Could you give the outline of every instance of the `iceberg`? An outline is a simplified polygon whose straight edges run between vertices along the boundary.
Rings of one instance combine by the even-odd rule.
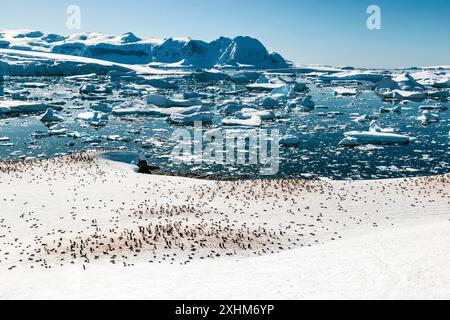
[[[339,144],[339,145],[348,147],[368,144],[377,145],[387,145],[396,144],[403,145],[407,144],[412,140],[409,136],[391,133],[382,132],[374,131],[353,131],[344,133],[345,137]]]
[[[0,100],[0,115],[4,114],[8,115],[9,114],[25,114],[30,113],[43,112],[52,106],[46,104],[30,102],[20,101],[4,100]]]
[[[393,81],[397,83],[399,88],[406,91],[420,90],[424,89],[424,86],[416,81],[409,73],[399,75],[394,78],[393,77]]]
[[[56,122],[60,122],[64,121],[64,118],[56,111],[50,108],[48,108],[45,113],[41,116],[41,122],[47,123]]]

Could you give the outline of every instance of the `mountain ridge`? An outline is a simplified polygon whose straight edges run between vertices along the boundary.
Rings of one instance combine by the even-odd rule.
[[[289,68],[292,64],[276,52],[269,52],[259,40],[248,36],[238,36],[233,38],[221,37],[210,42],[186,38],[177,38],[171,37],[163,39],[150,38],[146,39],[137,36],[131,32],[120,35],[111,35],[95,32],[82,33],[65,36],[54,34],[46,34],[42,32],[33,30],[0,30],[0,48],[5,49],[45,52],[85,57],[120,63],[137,64],[152,64],[156,66],[170,66],[198,68],[226,67],[268,69],[275,68]]]

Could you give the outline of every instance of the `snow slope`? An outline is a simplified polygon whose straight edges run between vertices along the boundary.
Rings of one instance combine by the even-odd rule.
[[[184,38],[150,39],[142,39],[130,33],[118,36],[93,32],[73,35],[67,37],[53,34],[45,34],[39,31],[25,30],[0,30],[0,48],[5,48],[17,50],[45,52],[86,57],[128,64],[147,64],[152,63],[156,65],[183,67],[201,67],[208,68],[217,66],[250,67],[265,69],[270,68],[286,68],[291,65],[277,53],[269,53],[259,40],[249,37],[239,36],[233,39],[222,37],[209,43],[203,41]]]
[[[449,208],[450,176],[376,181],[249,181],[219,182],[136,174],[130,166],[90,157],[71,156],[37,162],[1,163],[0,182],[3,201],[0,217],[0,298],[74,298],[235,299],[384,298],[450,298],[450,212]],[[140,238],[141,227],[153,225],[151,239]],[[74,254],[87,249],[85,257],[74,257],[66,253],[72,245],[76,247]],[[157,234],[164,236],[164,242],[152,237]],[[173,230],[185,230],[182,237]],[[112,240],[109,247],[103,243]]]

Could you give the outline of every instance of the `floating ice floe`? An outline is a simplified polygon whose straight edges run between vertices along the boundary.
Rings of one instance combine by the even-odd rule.
[[[272,91],[274,90],[285,86],[285,84],[281,83],[253,83],[255,84],[250,84],[245,87],[250,90],[261,91]]]
[[[177,87],[177,85],[163,79],[154,78],[152,79],[145,79],[139,82],[141,84],[145,85],[149,85],[154,88],[161,89],[176,89]]]
[[[424,100],[426,97],[424,93],[416,91],[392,90],[394,91],[385,92],[381,93],[381,96],[386,99],[405,100]]]
[[[195,98],[203,99],[201,98],[207,98],[207,95],[205,94],[194,92],[183,92],[183,99],[187,100]]]
[[[107,138],[108,141],[117,142],[126,142],[130,140],[129,138],[120,136],[121,135],[111,135],[107,136]]]
[[[281,144],[279,145],[288,146],[296,146],[300,144],[300,139],[297,137],[293,135],[286,135],[281,138],[279,142]]]
[[[200,82],[220,81],[225,80],[229,80],[230,76],[226,73],[219,70],[213,69],[209,69],[211,70],[204,70],[197,72],[195,72],[188,76],[188,77]]]
[[[240,111],[243,109],[249,107],[245,105],[232,102],[233,103],[226,103],[220,106],[219,109],[219,113],[227,115],[235,114],[235,113]]]
[[[361,123],[378,119],[379,117],[376,115],[369,115],[366,114],[362,115],[354,115],[356,116],[350,115],[352,116],[352,120],[357,123]]]
[[[332,81],[366,81],[376,83],[381,81],[385,75],[377,73],[366,71],[353,70],[351,71],[347,71],[330,75],[323,75],[318,77],[318,80],[329,82]]]
[[[271,111],[265,110],[259,110],[251,108],[245,108],[240,111],[236,113],[236,117],[242,119],[249,119],[255,116],[259,117],[263,120],[270,120],[276,118],[275,114]]]
[[[260,106],[267,107],[275,107],[279,105],[280,105],[281,101],[282,100],[278,100],[270,96],[268,96],[260,99],[258,103]]]
[[[161,107],[189,107],[199,105],[203,103],[200,99],[196,98],[186,100],[180,99],[170,99],[164,96],[160,95],[153,94],[148,96],[147,97],[147,102],[149,105],[153,105]]]
[[[78,139],[81,138],[81,134],[79,132],[75,131],[70,131],[72,132],[69,132],[66,134],[68,138],[69,137],[74,139]]]
[[[443,99],[449,98],[450,96],[450,92],[446,90],[434,90],[432,91],[426,91],[425,93],[428,98]]]
[[[247,119],[232,118],[228,119],[223,119],[221,123],[225,126],[233,126],[252,127],[257,127],[261,126],[262,122],[262,119],[258,116],[255,115]]]
[[[372,131],[353,131],[344,133],[345,137],[338,145],[345,146],[355,146],[368,144],[379,145],[385,145],[398,144],[403,145],[407,144],[412,140],[409,136],[391,133]]]
[[[75,81],[84,82],[96,80],[98,79],[98,75],[94,73],[89,74],[72,76],[65,77],[66,80],[71,81]]]
[[[334,89],[334,93],[337,95],[346,96],[351,96],[359,94],[357,88],[356,88],[339,87]]]
[[[69,130],[65,128],[61,128],[59,129],[51,129],[48,131],[48,135],[51,136],[63,136],[67,134]]]
[[[139,75],[137,75],[136,71],[132,71],[128,70],[124,71],[125,70],[112,70],[107,73],[107,75],[108,79],[113,82],[125,81],[126,82],[136,82],[143,81],[146,79],[145,78]]]
[[[380,108],[380,112],[383,113],[387,113],[391,112],[396,113],[400,113],[402,111],[402,107],[399,105],[397,106],[389,107],[383,106]]]
[[[112,112],[112,115],[117,116],[141,116],[164,117],[169,117],[174,114],[179,113],[187,112],[205,111],[207,106],[204,106],[205,109],[203,111],[203,106],[183,107],[171,107],[169,108],[165,107],[163,108],[152,105],[149,106],[131,102],[127,102],[115,107]]]
[[[444,105],[440,104],[436,104],[434,105],[428,105],[420,106],[419,109],[421,110],[438,111],[444,111],[448,110],[448,107]]]
[[[431,113],[431,111],[427,110],[426,110],[422,112],[422,113],[418,118],[417,116],[417,120],[421,121],[422,125],[428,125],[435,122],[439,122],[441,119],[439,115],[437,114]]]
[[[78,114],[77,118],[86,122],[94,126],[105,126],[107,123],[109,118],[108,114],[96,111],[92,112],[87,112]]]
[[[369,131],[374,132],[390,133],[394,133],[397,131],[393,128],[382,128],[378,123],[376,120],[373,120],[370,125],[370,127]]]
[[[22,114],[40,112],[46,111],[50,107],[48,104],[29,102],[22,101],[0,100],[0,114]]]
[[[0,142],[0,147],[10,147],[14,146],[14,144],[9,142]]]
[[[274,89],[270,94],[271,97],[277,100],[283,100],[293,98],[295,95],[295,85],[284,85],[284,86]]]
[[[414,79],[416,79],[420,84],[432,87],[439,88],[450,88],[450,72],[448,71],[442,71],[427,70],[423,71],[417,72],[412,75]]]
[[[231,81],[236,82],[234,83],[239,83],[243,84],[244,83],[248,83],[252,81],[256,81],[261,77],[261,73],[257,72],[248,71],[246,72],[240,72],[236,74],[232,74],[230,77]]]
[[[214,117],[214,113],[208,110],[208,108],[204,106],[198,106],[196,107],[192,107],[188,110],[184,110],[179,112],[180,113],[175,113],[171,115],[169,121],[172,123],[182,125],[192,125],[197,122],[204,123],[211,123]]]
[[[63,116],[61,115],[56,111],[50,108],[48,108],[45,113],[41,116],[40,121],[45,123],[48,122],[48,123],[55,122],[63,122],[64,120]]]
[[[294,111],[307,112],[311,111],[315,108],[315,104],[311,96],[307,96],[299,97],[289,102],[289,103],[285,109],[286,112]]]
[[[106,113],[111,113],[113,110],[113,108],[107,104],[102,102],[98,102],[100,103],[95,103],[91,104],[90,109],[101,112]]]
[[[113,89],[112,85],[107,84],[98,86],[98,85],[93,84],[89,83],[86,83],[82,85],[80,89],[80,93],[85,94],[90,94],[94,93],[99,94],[108,94],[112,93]]]
[[[188,115],[182,114],[174,114],[170,116],[170,122],[175,124],[184,125],[192,125],[196,123],[196,122],[203,123],[211,123],[214,116],[211,112],[198,112],[200,113],[186,114]]]

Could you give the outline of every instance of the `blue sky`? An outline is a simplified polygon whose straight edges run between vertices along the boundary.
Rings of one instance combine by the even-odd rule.
[[[140,36],[158,37],[183,36],[210,41],[221,35],[227,36],[246,35],[258,38],[270,49],[278,52],[297,63],[363,66],[370,67],[394,67],[450,64],[450,0],[281,0],[130,0],[122,1],[100,0],[14,0],[2,1],[1,8],[0,29],[27,28],[62,34],[75,33],[66,27],[66,9],[71,3],[80,6],[82,13],[82,31],[97,31],[116,34],[132,31]],[[372,4],[380,6],[382,15],[382,30],[370,30],[366,27],[367,7]]]

